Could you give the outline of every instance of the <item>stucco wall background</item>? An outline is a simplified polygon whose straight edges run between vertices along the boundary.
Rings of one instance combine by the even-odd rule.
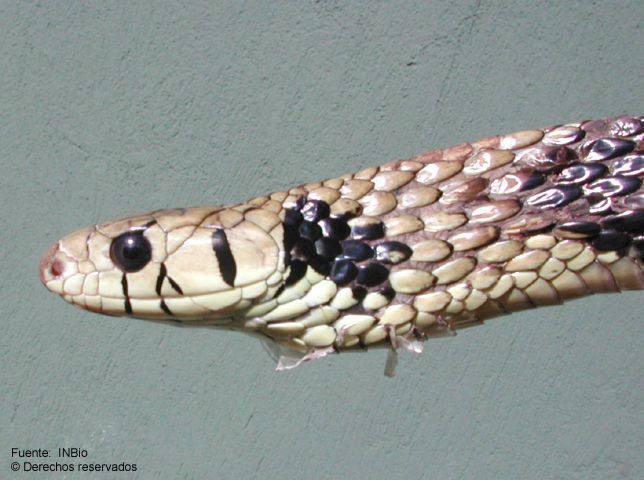
[[[139,321],[96,316],[67,305],[41,287],[36,271],[39,255],[57,237],[86,225],[126,213],[166,207],[227,203],[488,135],[594,117],[642,112],[642,2],[359,1],[81,2],[0,1],[0,202],[2,206],[0,300],[1,335],[0,478],[10,478],[11,448],[85,447],[92,463],[137,463],[137,475],[61,474],[55,478],[308,478],[431,479],[536,478],[644,478],[642,293],[592,297],[558,307],[493,320],[450,339],[428,341],[424,355],[400,354],[396,378],[383,378],[384,350],[334,356],[280,374],[255,339],[227,332],[172,328]],[[19,474],[15,478],[46,478],[47,474]]]

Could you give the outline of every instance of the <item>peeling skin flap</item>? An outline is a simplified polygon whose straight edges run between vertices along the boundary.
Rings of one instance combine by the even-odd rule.
[[[270,338],[260,337],[261,343],[263,347],[276,364],[276,371],[289,370],[295,368],[304,362],[325,357],[329,354],[335,353],[335,349],[331,346],[324,348],[312,348],[307,353],[303,353],[292,350],[280,345]],[[393,327],[389,332],[392,347],[388,351],[384,372],[384,376],[393,377],[398,362],[396,349],[399,347],[412,353],[419,354],[423,352],[423,345],[421,341],[417,340],[412,340],[406,336],[397,336]]]
[[[286,348],[278,344],[270,338],[261,337],[261,343],[265,350],[277,365],[276,368],[277,371],[289,370],[294,368],[307,361],[322,358],[331,353],[335,353],[335,349],[331,346],[324,348],[313,348],[308,352],[303,354],[299,352]]]
[[[398,362],[398,358],[397,353],[395,349],[392,348],[388,350],[384,371],[384,375],[388,377],[393,377],[395,374],[395,369]]]
[[[316,348],[312,349],[306,354],[297,359],[293,357],[284,355],[279,357],[276,368],[277,371],[287,370],[292,369],[304,362],[307,361],[325,357],[327,354],[336,352],[332,346],[324,348]]]
[[[400,347],[412,353],[419,354],[423,352],[423,345],[421,341],[417,340],[411,340],[406,336],[397,336],[394,327],[388,329],[392,347],[388,351],[387,359],[385,364],[384,375],[388,377],[393,377],[395,374],[395,370],[398,360],[396,348]]]

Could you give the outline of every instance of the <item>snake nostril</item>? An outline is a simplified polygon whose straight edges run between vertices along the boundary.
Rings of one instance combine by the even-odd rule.
[[[62,263],[58,260],[54,258],[58,250],[58,243],[56,242],[47,249],[42,256],[39,263],[39,270],[40,278],[43,283],[50,279],[48,274],[50,274],[56,277],[62,274],[64,269]]]
[[[51,269],[50,267],[51,274],[55,277],[57,277],[63,274],[64,270],[64,266],[62,262],[57,259],[55,259],[51,264]]]

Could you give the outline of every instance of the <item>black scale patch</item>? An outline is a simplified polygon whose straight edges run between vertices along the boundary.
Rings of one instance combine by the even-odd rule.
[[[591,217],[592,221],[558,221],[559,215],[553,213],[552,224],[543,231],[554,229],[562,233],[569,232],[593,245],[599,251],[615,251],[624,256],[630,247],[635,247],[635,256],[644,262],[644,194],[641,190],[644,173],[644,158],[636,142],[625,138],[599,138],[584,145],[577,150],[564,146],[542,149],[540,156],[526,162],[530,170],[514,174],[520,185],[515,192],[532,212],[551,211],[572,204],[574,217]],[[380,286],[381,293],[394,296],[393,291],[387,281],[389,273],[388,265],[400,263],[410,258],[412,251],[405,243],[393,241],[380,241],[386,235],[383,222],[375,221],[358,223],[350,227],[347,221],[356,216],[332,217],[328,204],[302,196],[295,207],[286,211],[284,223],[287,264],[292,268],[285,285],[294,284],[304,276],[308,265],[340,286],[351,285],[355,298],[366,295],[367,289]],[[644,129],[644,122],[637,119],[625,136],[639,135]],[[582,130],[576,141],[582,142],[585,134]],[[581,199],[583,207],[575,207]]]
[[[597,251],[614,251],[623,256],[631,246],[635,248],[635,256],[644,262],[644,193],[640,192],[644,170],[644,156],[637,149],[636,141],[622,138],[599,138],[582,146],[578,153],[567,147],[559,147],[544,155],[539,164],[531,165],[538,170],[531,174],[541,176],[542,181],[530,182],[525,181],[520,191],[525,191],[544,184],[545,189],[525,199],[525,205],[541,210],[557,209],[580,199],[585,200],[585,211],[577,211],[576,215],[591,215],[596,221],[575,221],[555,224],[550,227],[563,234],[569,232],[591,244]],[[628,134],[635,135],[641,133],[644,124],[639,120],[637,128]]]
[[[411,249],[403,243],[392,241],[370,244],[366,240],[378,240],[385,236],[385,228],[383,222],[376,222],[350,227],[348,222],[353,216],[335,217],[330,216],[330,207],[326,202],[315,200],[307,200],[304,196],[299,199],[295,208],[286,210],[284,223],[285,235],[285,248],[288,252],[286,264],[291,268],[290,274],[285,283],[287,286],[295,283],[303,277],[308,266],[323,275],[327,276],[339,286],[354,285],[352,289],[354,298],[361,300],[367,295],[367,288],[381,286],[384,296],[390,296],[393,291],[386,283],[389,275],[389,270],[386,265],[399,263],[409,258],[412,253]]]

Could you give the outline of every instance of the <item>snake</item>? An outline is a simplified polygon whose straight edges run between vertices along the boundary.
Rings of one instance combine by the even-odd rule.
[[[456,331],[502,315],[594,294],[644,289],[644,117],[623,115],[615,118],[576,122],[496,136],[432,151],[327,180],[307,184],[230,205],[164,209],[102,222],[63,237],[48,248],[39,262],[40,279],[46,288],[70,303],[93,312],[174,324],[240,331],[261,338],[280,369],[290,369],[306,361],[343,351],[387,347],[391,353],[385,373],[392,376],[397,347],[420,353],[427,338],[453,335]]]

